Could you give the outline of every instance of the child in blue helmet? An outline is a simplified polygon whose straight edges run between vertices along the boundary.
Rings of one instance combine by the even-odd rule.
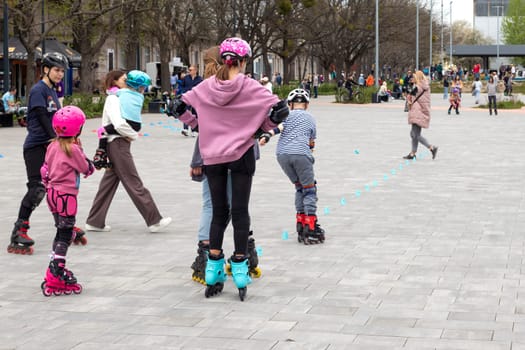
[[[133,130],[140,131],[142,122],[141,115],[144,99],[143,90],[151,84],[151,78],[144,72],[136,70],[132,70],[125,75],[120,71],[116,71],[115,76],[108,75],[106,82],[108,95],[113,94],[119,97],[121,101],[120,105],[122,118],[126,121]],[[113,124],[108,124],[98,129],[99,145],[93,160],[97,169],[112,167],[108,161],[107,152],[108,135],[115,135],[119,134]],[[119,89],[116,83],[120,79],[124,79],[127,87]]]

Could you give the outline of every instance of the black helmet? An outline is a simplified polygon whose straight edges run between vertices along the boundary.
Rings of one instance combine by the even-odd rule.
[[[67,58],[62,54],[58,52],[50,52],[43,55],[43,66],[46,67],[52,68],[53,67],[58,67],[63,69],[66,70],[69,68],[69,63]]]

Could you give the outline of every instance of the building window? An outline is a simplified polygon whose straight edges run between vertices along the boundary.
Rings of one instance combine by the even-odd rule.
[[[478,17],[496,17],[499,15],[504,17],[507,13],[510,0],[477,0],[474,4],[474,15]],[[498,6],[503,6],[502,8]]]
[[[108,49],[107,53],[108,71],[110,71],[114,70],[114,50],[112,49]]]

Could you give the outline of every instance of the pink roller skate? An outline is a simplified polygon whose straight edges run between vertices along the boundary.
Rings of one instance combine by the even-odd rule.
[[[43,294],[47,297],[53,295],[51,294],[58,295],[64,294],[69,295],[73,293],[78,294],[82,293],[82,286],[76,282],[77,280],[72,272],[66,269],[64,263],[59,263],[55,261],[51,261],[48,269],[47,269],[45,278],[41,285],[42,290]]]

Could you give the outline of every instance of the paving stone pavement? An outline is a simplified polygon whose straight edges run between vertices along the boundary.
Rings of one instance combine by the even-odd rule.
[[[108,216],[111,233],[88,233],[88,246],[71,246],[67,262],[85,289],[80,295],[43,297],[40,286],[47,265],[54,230],[48,209],[44,203],[33,214],[30,233],[36,241],[34,256],[8,255],[5,249],[25,186],[25,170],[20,149],[26,132],[23,128],[0,128],[0,230],[4,247],[0,257],[0,349],[273,349],[377,350],[408,349],[525,350],[525,288],[522,284],[525,224],[523,136],[525,132],[524,111],[500,111],[499,117],[489,117],[487,110],[475,109],[471,96],[465,96],[460,116],[446,115],[446,100],[434,93],[431,127],[422,134],[439,147],[438,159],[431,161],[428,151],[421,149],[416,163],[400,159],[410,151],[409,129],[401,101],[360,106],[332,104],[333,97],[322,97],[310,103],[318,124],[315,170],[318,184],[320,222],[327,232],[325,245],[306,246],[296,243],[293,200],[294,190],[275,160],[276,138],[262,150],[262,159],[258,161],[251,202],[252,225],[261,254],[262,277],[249,284],[247,299],[242,303],[230,278],[220,296],[205,299],[203,286],[191,280],[191,267],[196,251],[196,235],[201,203],[201,186],[189,180],[188,169],[194,138],[181,136],[179,123],[158,114],[144,114],[143,136],[132,147],[139,172],[163,214],[175,220],[164,233],[151,234],[124,190],[119,189]],[[78,222],[82,227],[101,176],[101,171],[81,182]],[[86,153],[91,156],[97,146],[94,131],[101,119],[88,120],[82,138]],[[232,253],[231,228],[225,235],[225,253]]]

